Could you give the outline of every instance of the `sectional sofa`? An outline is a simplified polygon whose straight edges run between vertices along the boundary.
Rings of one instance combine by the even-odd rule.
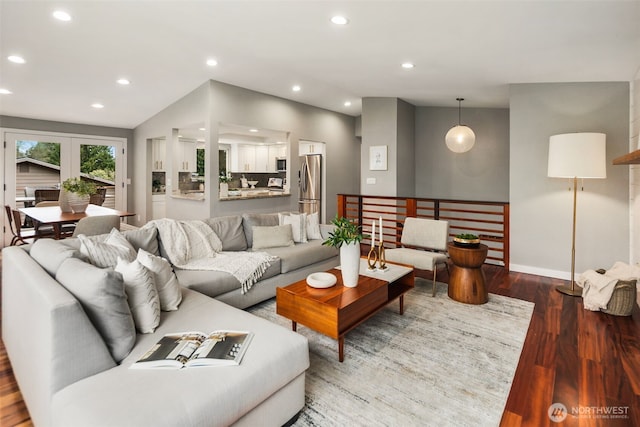
[[[238,280],[230,274],[217,271],[176,270],[178,308],[160,312],[159,323],[151,333],[135,332],[138,325],[128,286],[122,274],[112,268],[94,266],[78,239],[55,240],[41,239],[32,245],[4,248],[2,260],[2,337],[18,383],[34,424],[40,426],[164,426],[283,425],[295,418],[304,405],[305,372],[309,365],[308,344],[304,337],[239,309],[273,297],[276,288],[306,277],[309,273],[337,266],[337,252],[321,245],[321,239],[277,246],[282,240],[275,231],[286,229],[277,214],[209,218],[205,221],[221,240],[224,251],[252,251],[255,243],[274,257],[261,278],[246,292],[242,293]],[[255,334],[240,366],[170,370],[128,369],[166,333],[194,330],[208,332],[217,329],[249,330]],[[143,252],[159,257],[166,250],[157,230],[151,226],[116,234],[123,239],[139,254]],[[90,237],[93,242],[106,245],[115,234]],[[254,243],[255,230],[260,231]]]

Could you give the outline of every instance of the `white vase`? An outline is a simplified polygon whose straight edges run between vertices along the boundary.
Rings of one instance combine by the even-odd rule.
[[[219,197],[224,198],[224,197],[228,197],[228,183],[222,182],[221,181],[219,185],[220,191]]]
[[[69,206],[74,213],[81,213],[85,212],[90,200],[90,195],[80,195],[76,193],[70,192],[67,194]]]
[[[340,262],[343,285],[347,287],[357,287],[358,282],[360,263],[360,243],[358,242],[347,244],[343,244],[340,248]]]
[[[68,197],[68,193],[65,189],[60,189],[59,196],[59,205],[62,212],[72,212],[72,210],[69,204]]]

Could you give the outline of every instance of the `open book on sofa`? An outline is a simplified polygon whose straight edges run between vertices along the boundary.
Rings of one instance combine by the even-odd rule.
[[[191,366],[220,366],[239,365],[253,337],[253,333],[244,331],[215,331],[208,334],[197,332],[187,332],[167,334],[135,363],[129,368],[136,369],[165,368],[178,369]]]

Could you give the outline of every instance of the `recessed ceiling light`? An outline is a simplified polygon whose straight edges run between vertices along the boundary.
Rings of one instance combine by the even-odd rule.
[[[206,128],[202,127],[198,129],[201,131],[206,131]]]
[[[406,62],[402,64],[402,68],[406,69],[410,69],[414,68],[414,64],[409,62]]]
[[[258,129],[249,129],[249,132],[256,133],[258,132]]]
[[[53,12],[53,17],[61,21],[62,21],[66,22],[71,20],[71,16],[67,12],[60,10],[58,10]]]
[[[345,17],[340,15],[336,15],[331,18],[331,22],[337,25],[345,25],[349,23],[349,20]]]
[[[294,85],[292,88],[293,91],[295,92],[299,92],[301,89],[302,88],[298,85]]]
[[[0,94],[6,95],[11,94],[13,93],[9,90],[4,88],[0,88]]]
[[[121,78],[117,80],[117,83],[121,85],[129,85],[131,81],[125,78]]]
[[[92,106],[91,107],[95,108],[96,109],[100,109],[104,108],[104,105],[100,103],[94,103],[90,105]]]
[[[345,101],[344,104],[345,107],[347,107],[351,106],[351,102],[349,101]]]
[[[18,64],[23,64],[26,62],[24,58],[20,56],[16,55],[12,55],[7,58],[10,62],[12,62]]]
[[[218,64],[217,60],[211,58],[206,61],[206,64],[209,66],[213,66],[211,67],[218,65]]]

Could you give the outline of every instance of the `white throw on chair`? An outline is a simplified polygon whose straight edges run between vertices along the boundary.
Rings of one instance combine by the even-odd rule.
[[[433,271],[433,281],[432,296],[436,295],[436,272],[438,265],[443,264],[448,268],[448,256],[446,252],[448,241],[448,221],[408,217],[405,220],[402,232],[401,241],[403,247],[399,248],[385,249],[385,259],[389,261],[411,265],[416,269]]]
[[[93,216],[82,218],[77,224],[72,236],[76,238],[79,234],[90,235],[96,235],[110,233],[113,228],[120,229],[120,217],[117,215],[103,215],[99,216]]]

